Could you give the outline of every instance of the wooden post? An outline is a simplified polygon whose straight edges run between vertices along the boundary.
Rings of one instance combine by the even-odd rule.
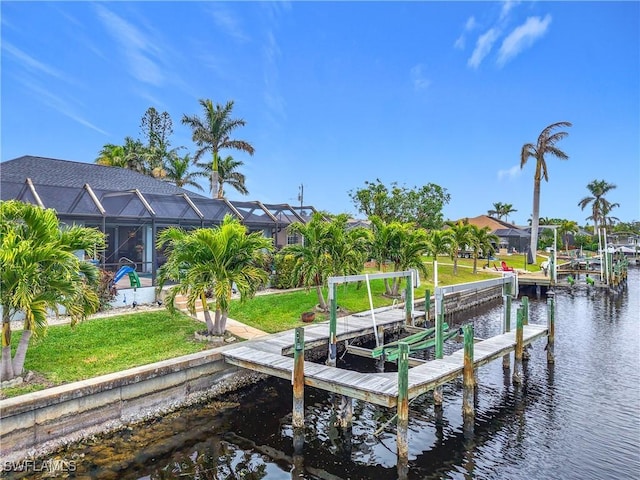
[[[554,296],[547,297],[547,325],[548,329],[547,344],[547,362],[551,364],[555,363],[554,351],[555,333],[555,313]]]
[[[440,292],[437,291],[436,296],[436,302],[437,312],[435,320],[435,359],[443,359],[443,338],[444,308],[444,295]],[[434,403],[436,407],[441,407],[443,400],[442,386],[438,386],[434,388],[433,393]]]
[[[522,383],[523,371],[522,361],[523,357],[523,322],[524,314],[521,306],[517,311],[517,320],[515,354],[514,369],[512,379],[513,383],[518,384]]]
[[[397,412],[397,443],[398,467],[408,464],[408,414],[409,410],[408,393],[408,376],[409,368],[408,364],[409,352],[409,345],[405,342],[399,342],[398,373],[398,389]]]
[[[329,352],[327,361],[327,365],[335,367],[337,362],[337,311],[336,288],[336,284],[330,284],[328,293],[329,297],[330,320],[329,329]]]
[[[523,325],[528,325],[529,315],[529,300],[527,296],[523,296],[522,299],[523,319]]]
[[[426,289],[425,294],[425,323],[429,322],[430,320],[431,297],[430,289]]]
[[[527,296],[522,296],[523,322],[523,326],[529,325],[529,300]],[[530,357],[530,354],[528,350],[531,346],[529,345],[523,349],[523,360],[528,361]]]
[[[294,429],[304,429],[304,327],[296,327],[295,332],[294,357],[293,380],[293,415],[292,424]]]
[[[506,292],[504,302],[504,310],[503,329],[503,333],[510,332],[511,326],[511,317],[512,301],[511,288],[511,284],[506,284],[505,287]],[[507,370],[510,369],[510,353],[503,356],[503,369]]]
[[[410,271],[409,274],[406,278],[405,301],[405,321],[406,325],[412,326],[414,325],[413,312],[413,275]]]
[[[474,405],[475,386],[476,386],[474,371],[474,334],[473,325],[468,324],[463,327],[464,337],[464,356],[463,379],[463,416],[472,418],[475,416]]]
[[[351,398],[342,394],[341,399],[340,409],[338,417],[338,423],[341,428],[346,429],[350,427],[352,423],[353,415],[353,402]]]

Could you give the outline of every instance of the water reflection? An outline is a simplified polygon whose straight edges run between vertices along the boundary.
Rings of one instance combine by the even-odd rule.
[[[386,480],[405,476],[409,479],[531,479],[636,478],[640,469],[640,386],[639,269],[630,270],[628,292],[614,297],[586,287],[556,293],[556,364],[547,365],[544,339],[536,342],[530,350],[530,360],[523,364],[524,382],[519,387],[511,382],[511,369],[504,369],[500,359],[478,369],[478,385],[474,399],[475,421],[465,424],[462,414],[462,379],[443,386],[443,406],[435,407],[431,393],[411,401],[409,417],[409,462],[398,470],[396,451],[395,411],[354,400],[352,425],[346,429],[339,427],[331,395],[309,387],[305,389],[305,430],[295,432],[291,424],[292,384],[273,378],[210,404],[194,407],[89,444],[77,445],[59,455],[81,457],[77,475],[84,478],[165,479],[173,478],[364,479]],[[476,336],[485,338],[500,333],[502,307],[498,304],[476,311],[473,321]],[[530,300],[530,323],[546,324],[546,300]],[[376,362],[345,356],[348,367],[376,371]],[[453,326],[469,320],[463,316],[452,316],[446,320]],[[449,343],[446,354],[462,345]],[[514,299],[513,316],[520,301]],[[386,372],[395,367],[386,363]]]

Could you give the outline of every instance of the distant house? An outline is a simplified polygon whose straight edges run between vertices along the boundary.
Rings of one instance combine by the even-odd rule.
[[[473,218],[467,218],[469,224],[475,225],[480,228],[488,227],[492,233],[499,237],[498,249],[505,249],[509,252],[517,251],[521,253],[526,252],[530,244],[530,233],[513,224],[503,221],[487,215],[481,215]]]
[[[149,275],[155,285],[156,270],[163,261],[162,252],[154,248],[157,232],[169,226],[180,226],[186,228],[208,227],[220,224],[226,214],[235,216],[251,231],[261,231],[266,237],[273,238],[275,246],[279,248],[298,240],[287,236],[286,228],[293,222],[306,222],[314,208],[310,206],[291,206],[287,204],[265,204],[258,201],[231,201],[224,199],[212,199],[165,182],[127,169],[34,156],[25,156],[0,163],[0,200],[14,199],[55,209],[60,220],[65,223],[95,227],[107,235],[107,248],[103,251],[90,253],[105,269],[116,270],[124,264],[135,264],[138,272]]]

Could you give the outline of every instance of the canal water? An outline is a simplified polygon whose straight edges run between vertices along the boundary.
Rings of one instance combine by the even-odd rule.
[[[615,296],[581,285],[556,292],[556,364],[549,366],[546,360],[546,339],[535,342],[530,349],[530,360],[524,365],[525,378],[523,386],[514,388],[499,359],[478,369],[476,418],[472,433],[463,428],[461,380],[445,386],[443,410],[435,410],[430,393],[417,398],[410,405],[409,443],[410,453],[408,479],[640,479],[640,269],[630,269],[627,290]],[[367,479],[384,480],[397,478],[394,410],[355,401],[353,429],[346,432],[336,427],[331,395],[308,387],[305,391],[305,443],[301,455],[294,455],[291,421],[292,393],[289,381],[270,379],[213,402],[184,410],[104,438],[95,438],[56,454],[56,458],[75,462],[70,477],[112,479]],[[449,325],[473,322],[477,338],[499,334],[502,308],[499,303],[473,312],[473,320],[469,316],[448,318]],[[546,299],[530,298],[530,323],[546,324]],[[371,361],[345,356],[343,366],[371,372],[376,368]],[[449,350],[461,347],[450,343]],[[513,312],[521,302],[515,300]]]

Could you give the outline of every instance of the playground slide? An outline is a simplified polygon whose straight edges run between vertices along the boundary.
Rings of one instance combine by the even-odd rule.
[[[129,266],[122,266],[117,272],[114,277],[113,282],[115,284],[123,277],[131,272],[135,272],[133,268]]]

